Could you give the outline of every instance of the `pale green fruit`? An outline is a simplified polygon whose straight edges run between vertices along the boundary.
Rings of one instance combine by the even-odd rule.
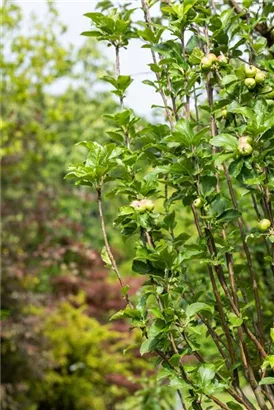
[[[199,198],[196,198],[193,202],[194,207],[198,209],[202,208],[204,204],[204,203],[203,199],[198,197]]]
[[[239,145],[243,145],[247,143],[248,144],[252,145],[253,141],[251,137],[249,136],[241,136],[239,139]]]
[[[149,211],[149,212],[153,211],[154,207],[154,203],[151,200],[147,199],[143,199],[141,200],[137,200],[133,201],[130,205],[138,212],[140,213],[144,213],[145,211]]]
[[[201,61],[201,65],[203,70],[209,70],[212,66],[212,60],[206,56],[204,57],[203,57]]]
[[[252,146],[248,143],[243,143],[245,144],[239,144],[238,146],[238,150],[241,156],[247,156],[251,155],[251,154],[253,150]]]
[[[254,89],[256,85],[256,82],[254,78],[246,78],[244,82],[248,89]]]
[[[227,110],[225,109],[224,108],[221,112],[221,116],[224,118],[228,117],[227,116]]]
[[[246,77],[250,78],[254,78],[257,72],[257,68],[254,66],[250,65],[248,66],[249,65],[245,66],[245,73]]]
[[[257,71],[256,76],[255,74],[255,79],[256,83],[260,84],[263,83],[266,78],[266,77],[265,73],[261,71]]]
[[[269,219],[263,219],[259,221],[258,225],[258,229],[262,232],[263,232],[269,229],[271,225],[271,223]]]
[[[221,55],[217,57],[218,63],[222,66],[224,66],[228,64],[228,60],[226,56],[222,55]]]
[[[218,61],[217,57],[214,53],[210,53],[205,56],[210,59],[212,62],[213,63],[217,62]]]

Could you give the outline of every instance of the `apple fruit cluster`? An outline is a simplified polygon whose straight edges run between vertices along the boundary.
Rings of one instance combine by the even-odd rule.
[[[256,67],[252,65],[246,65],[245,68],[245,74],[246,78],[245,78],[244,82],[247,88],[250,90],[254,89],[257,86],[255,85],[261,84],[265,81],[266,77],[265,73]]]
[[[217,57],[214,53],[207,53],[201,60],[201,66],[204,71],[210,71],[211,69],[215,69],[219,67],[225,66],[228,64],[228,60],[226,56],[222,54]]]
[[[134,210],[140,213],[143,213],[147,211],[150,212],[152,212],[154,208],[154,202],[148,199],[142,199],[140,200],[136,200],[132,202],[131,202],[130,206],[134,208]]]

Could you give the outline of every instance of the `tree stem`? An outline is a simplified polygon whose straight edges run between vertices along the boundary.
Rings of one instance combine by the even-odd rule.
[[[120,285],[121,289],[124,288],[124,284],[119,271],[117,265],[116,261],[111,249],[108,239],[106,231],[106,229],[104,217],[102,206],[102,197],[101,188],[97,188],[97,199],[99,215],[101,224],[101,228],[105,245],[107,254],[110,260],[112,268],[114,271],[116,275]],[[125,297],[127,304],[132,308],[134,307],[129,299],[129,297],[126,293]]]

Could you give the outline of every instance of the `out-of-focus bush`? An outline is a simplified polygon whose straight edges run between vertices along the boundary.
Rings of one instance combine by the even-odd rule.
[[[72,191],[68,183],[64,184],[63,179],[68,162],[80,160],[82,147],[72,150],[73,145],[81,139],[98,138],[103,141],[106,122],[101,115],[115,112],[116,104],[109,94],[94,88],[94,80],[109,64],[91,39],[79,50],[63,46],[65,31],[51,2],[48,6],[48,13],[42,22],[33,16],[28,23],[29,30],[22,29],[23,18],[20,8],[14,3],[5,2],[1,10],[4,39],[1,48],[2,81],[1,86],[2,118],[1,122],[2,142],[2,344],[2,410],[51,410],[109,409],[135,391],[139,386],[135,378],[150,366],[133,350],[123,356],[123,351],[131,339],[135,343],[137,335],[129,330],[125,322],[105,325],[112,313],[125,306],[117,286],[108,276],[100,258],[101,242],[94,198],[84,189]],[[85,305],[71,302],[71,297],[85,291]],[[138,288],[141,281],[131,278],[132,292]],[[117,257],[124,257],[120,248]]]

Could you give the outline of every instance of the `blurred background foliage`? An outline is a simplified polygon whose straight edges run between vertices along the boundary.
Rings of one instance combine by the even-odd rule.
[[[78,141],[92,138],[102,143],[107,123],[101,115],[115,112],[117,104],[108,93],[98,86],[98,76],[112,68],[93,40],[89,39],[80,49],[74,49],[63,41],[66,30],[59,18],[53,3],[48,3],[48,12],[42,22],[32,15],[26,33],[22,28],[23,16],[19,6],[11,2],[4,2],[1,11],[3,40],[1,47],[2,80],[1,84],[2,188],[2,365],[1,405],[3,410],[47,410],[168,409],[173,401],[173,396],[168,388],[155,383],[150,362],[141,358],[134,347],[138,342],[139,335],[128,329],[128,325],[122,321],[109,324],[110,315],[124,306],[119,288],[106,271],[100,257],[102,242],[93,194],[82,188],[74,188],[63,180],[68,164],[82,159],[82,147],[71,149]],[[111,232],[117,258],[124,262],[124,245],[115,233]],[[140,280],[133,277],[128,279],[133,293],[140,287]],[[111,218],[115,209],[106,209],[107,217]],[[133,347],[127,354],[122,353],[131,343]]]

